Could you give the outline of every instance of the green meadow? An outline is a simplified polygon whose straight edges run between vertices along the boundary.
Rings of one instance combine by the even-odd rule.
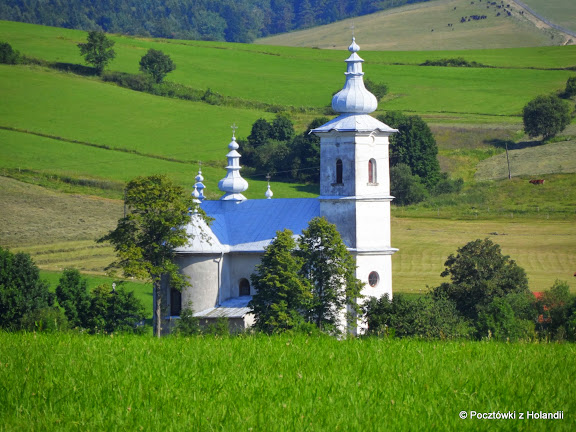
[[[576,368],[576,349],[573,344],[515,344],[480,342],[427,342],[415,340],[361,339],[344,340],[304,336],[216,338],[212,337],[155,339],[135,336],[92,336],[72,334],[50,334],[0,333],[0,386],[1,430],[204,430],[293,431],[360,430],[544,430],[570,431],[576,426],[576,391],[572,383]],[[472,418],[473,412],[516,412],[516,419],[498,420]],[[563,419],[538,420],[526,417],[526,412],[563,412]]]

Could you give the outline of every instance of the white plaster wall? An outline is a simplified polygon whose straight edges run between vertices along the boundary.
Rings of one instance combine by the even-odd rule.
[[[356,247],[360,249],[365,248],[375,249],[376,248],[388,248],[391,246],[390,231],[390,202],[385,200],[380,200],[376,201],[356,201]]]
[[[329,222],[335,224],[346,246],[352,248],[356,248],[356,229],[357,223],[356,219],[355,204],[354,200],[328,200],[320,202],[320,215],[325,217]]]
[[[221,256],[217,254],[204,255],[198,254],[182,254],[177,256],[176,261],[180,268],[182,273],[189,277],[190,286],[184,289],[182,293],[182,306],[186,307],[191,301],[194,312],[198,312],[217,305],[218,301],[218,265],[217,261]]]
[[[255,266],[260,263],[263,253],[236,253],[224,255],[224,271],[225,275],[222,290],[222,301],[232,297],[239,297],[239,283],[242,278],[246,278],[251,284],[250,277],[255,270]],[[255,291],[251,285],[251,295],[255,294]]]

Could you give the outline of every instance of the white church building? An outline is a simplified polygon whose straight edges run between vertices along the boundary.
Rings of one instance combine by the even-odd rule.
[[[181,270],[189,279],[190,285],[181,292],[166,287],[163,296],[169,321],[178,318],[182,309],[190,305],[204,325],[221,317],[227,317],[232,328],[243,329],[253,324],[253,318],[248,304],[255,292],[249,280],[267,247],[274,239],[277,231],[289,228],[297,237],[308,225],[309,221],[315,217],[322,216],[335,225],[348,249],[356,259],[356,277],[366,284],[362,293],[366,296],[392,295],[392,274],[391,257],[398,250],[391,246],[390,217],[390,205],[393,198],[390,194],[389,155],[389,136],[398,131],[368,115],[377,109],[377,98],[364,87],[362,67],[363,59],[358,55],[359,47],[354,40],[350,46],[344,87],[332,98],[332,108],[339,116],[310,132],[320,136],[320,195],[316,198],[299,198],[291,199],[273,198],[269,186],[265,199],[248,199],[242,194],[248,187],[247,181],[241,177],[239,147],[234,136],[229,146],[227,174],[217,185],[224,195],[218,200],[205,200],[203,194],[202,174],[198,175],[193,195],[198,199],[199,205],[214,221],[208,226],[195,214],[187,228],[194,237],[187,246],[177,249],[177,262]],[[162,324],[165,330],[170,329],[170,322]]]

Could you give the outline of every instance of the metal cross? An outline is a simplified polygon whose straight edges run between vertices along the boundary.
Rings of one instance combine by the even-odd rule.
[[[235,133],[238,127],[236,126],[235,121],[231,127],[232,131],[233,129],[233,137],[235,137]]]

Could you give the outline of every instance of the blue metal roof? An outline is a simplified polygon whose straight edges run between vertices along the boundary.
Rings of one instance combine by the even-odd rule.
[[[200,235],[197,227],[198,223],[192,223],[187,230],[195,235],[193,240],[185,247],[176,250],[181,253],[262,252],[276,236],[276,232],[288,228],[296,235],[300,235],[307,227],[310,220],[320,215],[320,201],[316,198],[298,198],[294,199],[271,199],[249,200],[236,202],[226,201],[205,201],[201,203],[201,208],[214,220],[209,227],[203,226],[205,236]]]

